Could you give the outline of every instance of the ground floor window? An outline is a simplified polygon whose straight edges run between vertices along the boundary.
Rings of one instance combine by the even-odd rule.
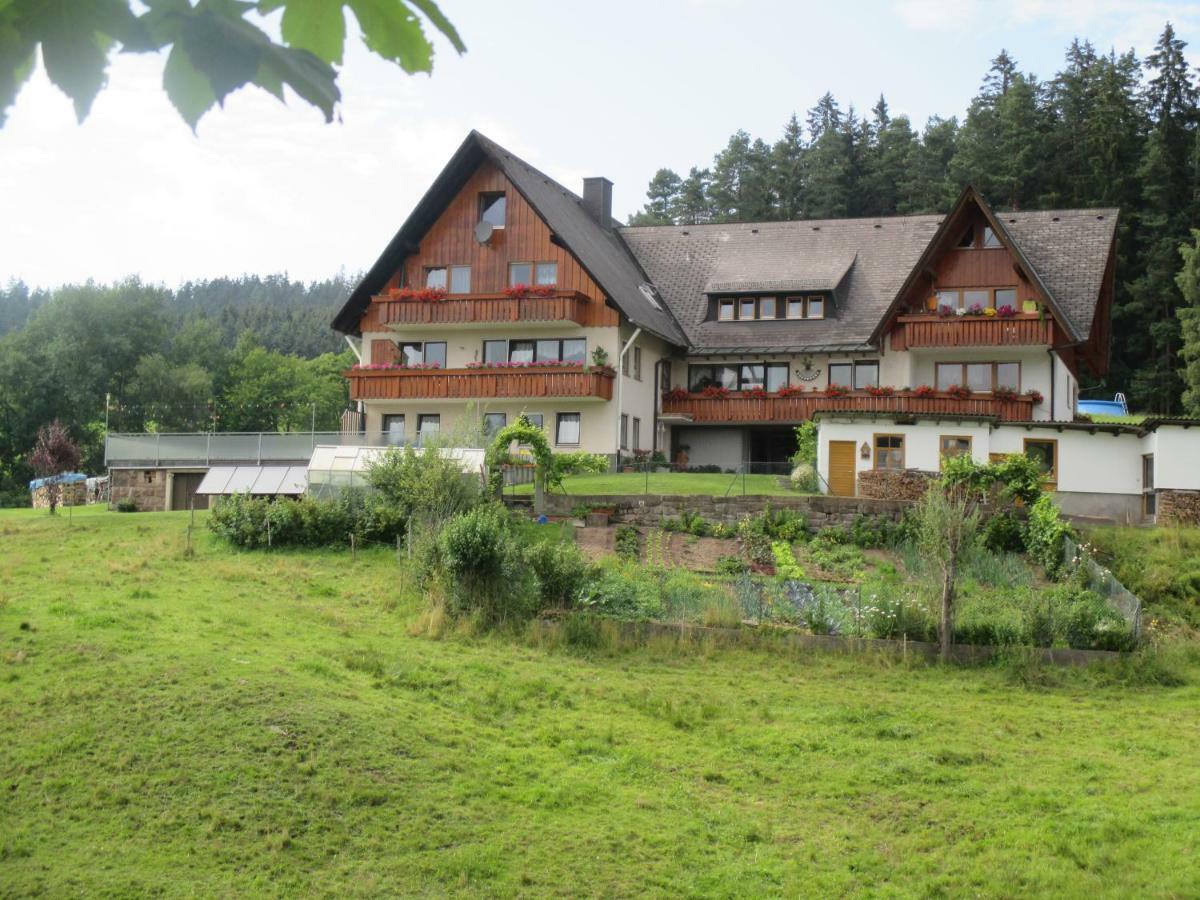
[[[831,363],[828,368],[828,385],[836,385],[861,390],[879,385],[879,362],[875,360],[849,362]]]
[[[559,445],[578,445],[580,441],[581,417],[580,413],[557,413],[556,419],[555,443]]]
[[[1034,460],[1046,477],[1046,489],[1051,490],[1056,489],[1057,481],[1057,440],[1047,439],[1037,439],[1025,438],[1024,443],[1024,449],[1025,455]]]
[[[440,431],[440,414],[418,414],[418,440],[422,443],[432,437],[435,437]]]
[[[629,415],[622,413],[620,419],[620,447],[623,449],[628,449],[628,437]]]
[[[544,427],[544,417],[542,413],[522,413],[521,417],[535,427],[540,429]]]
[[[483,419],[485,437],[489,440],[493,438],[496,434],[506,426],[507,422],[507,417],[505,413],[485,413]]]
[[[892,434],[875,434],[874,439],[874,469],[902,470],[905,468],[904,449],[904,436]]]
[[[640,434],[641,428],[641,420],[637,417],[633,417],[632,422],[632,446],[635,451],[642,449],[641,446]]]
[[[962,455],[971,455],[972,449],[972,440],[971,436],[943,435],[939,437],[939,459],[943,462],[946,458]]]
[[[404,444],[405,430],[405,416],[401,414],[385,414],[382,418],[382,429],[387,444],[393,446],[399,446]]]

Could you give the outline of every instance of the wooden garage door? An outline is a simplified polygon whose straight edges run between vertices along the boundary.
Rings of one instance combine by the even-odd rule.
[[[839,496],[854,496],[856,484],[855,469],[855,441],[829,441],[829,489],[831,494]]]
[[[185,510],[189,508],[189,503],[194,499],[196,509],[206,509],[208,505],[208,497],[204,495],[196,495],[195,492],[203,479],[205,473],[174,473],[172,480],[172,489],[171,510]]]

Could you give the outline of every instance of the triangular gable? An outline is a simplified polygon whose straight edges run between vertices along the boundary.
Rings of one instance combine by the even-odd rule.
[[[1073,324],[1060,308],[1051,292],[1007,229],[973,185],[968,185],[960,195],[949,214],[945,217],[919,259],[907,277],[872,335],[872,342],[879,342],[898,316],[917,296],[916,292],[924,277],[929,277],[931,267],[942,254],[955,249],[964,228],[969,225],[975,211],[982,215],[986,223],[990,227],[1026,278],[1032,285],[1062,331],[1077,341],[1085,340],[1088,335],[1079,335]]]
[[[332,321],[333,328],[343,333],[358,334],[360,320],[374,294],[379,292],[408,256],[416,252],[423,237],[483,162],[490,159],[552,232],[554,242],[565,250],[602,289],[608,298],[630,321],[671,343],[686,346],[686,337],[669,312],[650,301],[641,287],[649,281],[614,229],[600,226],[582,206],[580,198],[473,129]]]

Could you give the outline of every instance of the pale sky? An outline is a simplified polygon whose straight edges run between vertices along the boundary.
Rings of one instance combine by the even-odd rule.
[[[706,165],[738,127],[772,142],[793,110],[802,114],[825,90],[865,111],[883,90],[894,114],[908,113],[918,128],[930,114],[962,114],[992,58],[1003,47],[1026,69],[1046,78],[1057,70],[1072,36],[1089,37],[1100,49],[1132,47],[1145,56],[1167,19],[1200,55],[1200,3],[1127,0],[880,0],[868,3],[763,2],[759,0],[617,0],[604,4],[546,0],[440,0],[469,48],[460,58],[440,39],[433,76],[409,76],[365,51],[354,35],[342,74],[342,122],[326,125],[320,112],[292,97],[286,107],[258,89],[243,89],[202,120],[194,136],[161,91],[162,58],[142,55],[115,56],[108,82],[84,125],[77,126],[70,103],[39,70],[22,91],[0,136],[0,284],[15,276],[42,287],[91,278],[104,282],[133,274],[172,286],[194,277],[281,272],[306,280],[369,267],[469,129],[476,128],[578,192],[584,175],[605,175],[615,182],[614,211],[622,218],[642,205],[646,184],[657,168]]]

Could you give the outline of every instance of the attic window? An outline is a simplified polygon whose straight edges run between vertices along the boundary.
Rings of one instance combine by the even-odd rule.
[[[484,192],[479,194],[479,213],[480,221],[490,223],[496,230],[505,228],[506,210],[506,195],[502,192]]]
[[[995,232],[989,227],[985,226],[983,232],[982,246],[988,249],[1001,248],[1002,244]]]
[[[974,245],[974,226],[969,227],[961,238],[957,245],[960,248],[972,248]]]

